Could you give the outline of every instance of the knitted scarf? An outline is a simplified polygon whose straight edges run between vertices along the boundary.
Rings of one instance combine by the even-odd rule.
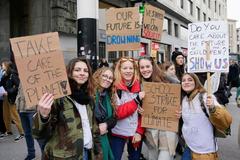
[[[112,109],[110,97],[108,92],[106,91],[105,90],[106,94],[102,97],[100,98],[103,98],[101,102],[100,101],[99,97],[100,95],[99,91],[97,91],[96,96],[96,105],[97,103],[96,107],[99,107],[100,104],[98,103],[102,103],[102,106],[105,107],[107,116],[106,115],[105,121],[110,118],[112,117],[112,115],[113,109]],[[105,134],[100,136],[100,140],[103,152],[103,160],[114,160],[114,157],[109,143],[108,136],[109,135]]]

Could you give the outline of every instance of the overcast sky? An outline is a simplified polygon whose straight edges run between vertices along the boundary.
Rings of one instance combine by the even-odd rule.
[[[239,28],[240,26],[240,0],[227,0],[227,18],[232,19],[234,19],[238,21],[237,24],[237,28]]]

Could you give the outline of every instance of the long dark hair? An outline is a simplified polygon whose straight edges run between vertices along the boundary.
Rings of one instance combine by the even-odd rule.
[[[15,65],[12,63],[13,62],[8,59],[3,59],[2,61],[1,59],[1,64],[4,64],[6,68],[5,73],[7,75],[9,75],[14,72],[14,73],[18,73],[17,72]]]
[[[79,62],[83,62],[87,65],[89,76],[88,80],[81,87],[85,87],[87,89],[89,96],[91,96],[92,97],[94,92],[93,89],[93,83],[92,74],[92,70],[88,61],[89,60],[87,60],[83,58],[75,58],[71,60],[70,61],[67,66],[67,76],[68,76],[71,89],[72,90],[78,87],[78,85],[74,79],[73,80],[72,74],[76,63]]]
[[[189,98],[189,100],[191,100],[199,93],[205,93],[206,91],[206,90],[201,83],[197,75],[193,73],[184,73],[182,77],[183,78],[185,75],[188,75],[193,78],[195,85],[195,89],[194,87],[193,91],[191,91]],[[182,89],[182,97],[183,97],[188,94]],[[182,81],[182,80],[181,78],[181,83]]]
[[[138,61],[138,67],[140,63],[140,61],[144,59],[150,61],[152,65],[153,69],[153,71],[151,77],[151,81],[154,82],[165,82],[167,83],[168,81],[165,74],[154,61],[152,57],[148,56],[141,56]],[[140,77],[142,77],[141,74],[140,72],[140,75],[139,73]]]

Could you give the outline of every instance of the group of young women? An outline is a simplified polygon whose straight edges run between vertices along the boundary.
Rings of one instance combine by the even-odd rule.
[[[147,56],[142,56],[137,62],[134,58],[124,57],[120,58],[115,67],[114,71],[110,68],[103,67],[98,70],[92,75],[91,68],[86,60],[79,58],[72,59],[67,66],[67,72],[71,88],[72,94],[68,96],[54,100],[54,96],[49,93],[43,95],[38,104],[38,111],[34,117],[33,135],[37,138],[44,138],[48,140],[44,151],[44,159],[62,159],[69,160],[78,159],[89,160],[93,159],[114,160],[121,160],[125,146],[127,142],[128,159],[133,160],[139,160],[141,155],[142,143],[145,142],[147,146],[150,160],[173,160],[178,139],[177,133],[141,127],[141,115],[144,111],[142,108],[142,100],[146,97],[141,85],[143,81],[150,82],[175,83],[182,83],[183,100],[181,110],[176,110],[176,117],[179,118],[182,116],[183,120],[182,134],[188,147],[197,158],[193,158],[200,160],[202,155],[212,155],[217,158],[217,147],[215,141],[213,130],[213,126],[209,119],[213,119],[217,122],[223,123],[222,129],[228,127],[231,121],[231,117],[226,113],[224,119],[218,116],[228,112],[219,112],[221,108],[212,96],[206,96],[204,89],[195,75],[187,73],[179,80],[175,74],[174,63],[164,63],[164,70],[160,69],[151,57]],[[200,101],[196,102],[201,94],[208,114],[210,118],[205,117]],[[196,125],[199,127],[193,130]],[[213,117],[214,113],[217,116]]]

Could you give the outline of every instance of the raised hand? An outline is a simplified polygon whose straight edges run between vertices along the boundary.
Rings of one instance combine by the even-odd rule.
[[[207,96],[206,103],[207,107],[210,109],[214,108],[214,101],[212,95],[208,95],[210,96]]]
[[[42,117],[44,118],[48,118],[50,113],[52,104],[53,104],[54,98],[53,94],[47,93],[45,93],[41,98],[38,104],[38,110]]]

